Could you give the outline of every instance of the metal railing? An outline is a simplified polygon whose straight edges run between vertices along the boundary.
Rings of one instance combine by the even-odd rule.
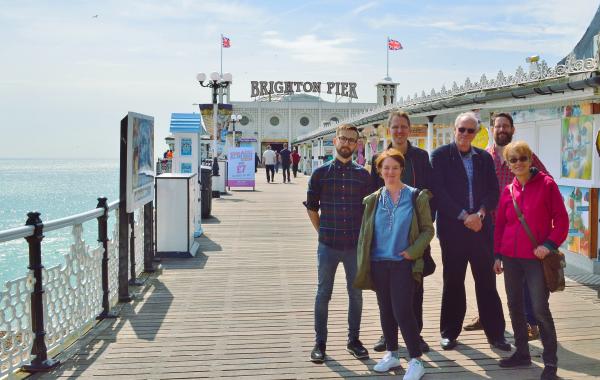
[[[23,238],[27,241],[29,254],[28,275],[5,282],[0,289],[0,379],[9,376],[19,369],[29,372],[49,371],[60,363],[48,357],[49,350],[60,351],[64,344],[78,337],[97,320],[118,316],[110,309],[123,299],[122,294],[129,294],[128,284],[139,285],[138,276],[144,271],[153,272],[154,250],[152,220],[153,206],[151,202],[123,218],[119,218],[119,200],[108,204],[106,198],[99,198],[96,208],[79,214],[43,223],[38,212],[29,212],[25,226],[0,231],[0,244]],[[48,268],[43,266],[42,243],[46,232],[72,227],[73,242],[68,253],[64,255],[65,263]],[[97,245],[93,247],[86,245],[83,236],[83,223],[97,219],[98,232]],[[109,237],[108,222],[113,213],[115,218],[114,230]],[[122,231],[128,231],[128,236],[119,236],[120,226]]]

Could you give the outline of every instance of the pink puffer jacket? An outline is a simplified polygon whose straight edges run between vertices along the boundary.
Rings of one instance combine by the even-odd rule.
[[[567,237],[569,225],[568,217],[561,194],[554,180],[549,176],[532,167],[532,178],[522,187],[515,176],[512,183],[515,199],[538,243],[549,248],[556,248],[562,244]],[[533,252],[536,247],[531,242],[516,214],[508,185],[503,191],[498,204],[494,236],[494,250],[495,254],[514,258],[537,259]]]

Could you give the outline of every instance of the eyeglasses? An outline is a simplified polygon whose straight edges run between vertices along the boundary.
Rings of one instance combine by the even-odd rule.
[[[513,157],[508,159],[509,163],[514,164],[518,162],[518,161],[522,162],[526,162],[529,161],[529,157],[525,156],[524,156],[517,157]]]
[[[338,140],[342,143],[354,144],[357,143],[357,139],[355,138],[350,138],[343,136],[337,136]]]
[[[467,128],[463,127],[460,127],[457,129],[459,133],[465,133],[465,132],[469,134],[474,134],[476,130],[476,129]]]

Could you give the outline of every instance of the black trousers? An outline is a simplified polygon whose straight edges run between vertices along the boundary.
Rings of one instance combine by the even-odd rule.
[[[298,177],[297,176],[298,168],[298,164],[292,164],[292,169],[294,178]]]
[[[375,289],[380,312],[380,320],[388,351],[396,351],[398,347],[398,326],[411,358],[416,358],[422,356],[417,322],[412,307],[416,283],[412,274],[412,263],[406,259],[398,262],[394,261],[371,261],[371,276]]]
[[[290,182],[290,164],[288,163],[282,163],[282,167],[283,179],[284,182]],[[287,175],[287,180],[286,177],[286,173]]]
[[[265,165],[267,181],[269,182],[274,181],[274,165]]]
[[[440,321],[440,331],[442,338],[457,339],[461,331],[466,311],[466,301],[465,280],[467,264],[470,264],[475,284],[476,298],[481,322],[488,340],[495,340],[502,339],[504,335],[505,323],[501,301],[496,288],[496,276],[493,270],[493,259],[491,243],[488,232],[484,230],[476,233],[464,227],[464,231],[457,231],[453,234],[447,234],[439,239],[442,253],[443,273],[443,282],[442,307]]]

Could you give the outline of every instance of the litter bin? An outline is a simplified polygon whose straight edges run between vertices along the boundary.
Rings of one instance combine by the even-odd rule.
[[[211,215],[212,203],[212,167],[208,166],[200,166],[201,174],[200,178],[201,196],[201,218],[207,218]]]

